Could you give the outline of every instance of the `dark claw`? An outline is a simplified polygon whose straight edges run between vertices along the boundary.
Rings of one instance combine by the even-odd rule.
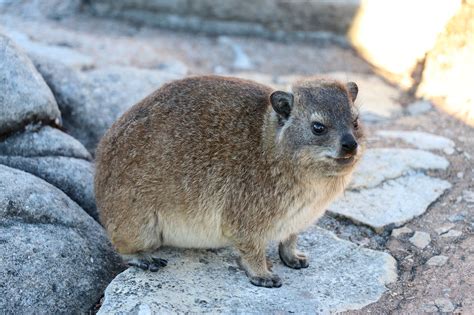
[[[153,262],[161,267],[163,267],[167,266],[168,261],[164,259],[153,257],[152,256],[152,260]]]
[[[154,272],[158,271],[161,267],[160,265],[153,263],[152,262],[149,266],[149,270],[152,272]]]
[[[135,262],[131,261],[133,262],[128,262],[129,267],[130,266],[133,266],[139,268],[143,270],[148,270],[149,268],[149,263],[145,261],[141,261]]]
[[[280,278],[276,275],[274,275],[270,277],[251,277],[250,280],[251,283],[256,286],[271,288],[278,288],[282,286],[282,282]]]

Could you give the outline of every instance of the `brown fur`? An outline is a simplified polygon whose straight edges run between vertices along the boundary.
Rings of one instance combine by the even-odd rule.
[[[97,169],[95,179],[95,191],[102,222],[118,252],[128,258],[153,252],[161,246],[190,247],[208,247],[235,246],[241,253],[241,264],[254,284],[273,287],[282,285],[280,279],[268,270],[265,255],[266,246],[270,240],[281,240],[280,254],[284,263],[294,268],[307,268],[306,256],[296,252],[296,234],[313,222],[322,214],[327,204],[339,194],[349,179],[354,165],[339,166],[330,158],[323,158],[322,154],[338,155],[337,143],[341,132],[353,132],[357,140],[362,137],[360,129],[353,130],[352,123],[355,113],[350,92],[343,84],[329,80],[315,79],[298,83],[293,88],[295,102],[289,119],[283,122],[273,109],[270,102],[271,88],[250,81],[216,76],[205,76],[184,79],[167,84],[130,109],[113,125],[100,142],[97,151]],[[315,114],[335,128],[324,141],[307,132],[311,128],[307,116]],[[359,149],[355,160],[361,156]],[[336,102],[330,106],[324,102]]]

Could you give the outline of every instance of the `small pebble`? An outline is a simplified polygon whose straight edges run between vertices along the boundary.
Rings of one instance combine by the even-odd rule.
[[[447,238],[454,237],[458,237],[462,235],[462,232],[458,230],[450,230],[450,231],[440,236],[443,237]]]
[[[451,312],[454,310],[454,306],[452,302],[449,299],[445,298],[439,298],[434,301],[436,306],[439,308],[439,311],[444,312]]]
[[[461,179],[464,177],[464,173],[462,172],[458,172],[457,175],[458,178]]]
[[[406,227],[400,227],[402,228],[393,229],[391,235],[394,237],[399,237],[400,235],[412,233],[412,230],[410,228]]]
[[[430,102],[425,100],[421,100],[410,104],[407,106],[407,110],[410,115],[417,115],[425,113],[431,110],[432,108],[432,106]]]
[[[429,259],[426,263],[427,265],[432,266],[442,266],[447,262],[448,258],[447,256],[441,255],[437,255],[439,256],[434,256]]]
[[[416,231],[412,237],[409,240],[412,244],[421,249],[423,249],[431,242],[431,238],[429,233],[424,232]]]

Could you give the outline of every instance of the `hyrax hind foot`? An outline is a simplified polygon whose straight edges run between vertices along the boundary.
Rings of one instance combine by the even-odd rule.
[[[296,248],[297,239],[297,235],[293,234],[287,239],[279,244],[279,255],[283,263],[287,266],[291,268],[296,269],[307,268],[309,265],[308,261],[308,257],[303,253],[299,252]]]
[[[123,255],[124,260],[127,262],[128,266],[133,266],[139,268],[143,270],[148,270],[152,272],[156,272],[157,271],[161,268],[167,266],[167,260],[159,258],[154,256],[146,255],[137,255],[133,256],[129,255]]]
[[[271,288],[282,287],[282,282],[279,276],[269,271],[271,268],[271,261],[266,258],[265,253],[265,246],[261,246],[252,244],[247,244],[242,246],[237,246],[242,256],[238,259],[238,263],[241,268],[245,270],[247,276],[249,277],[250,281],[253,285]]]

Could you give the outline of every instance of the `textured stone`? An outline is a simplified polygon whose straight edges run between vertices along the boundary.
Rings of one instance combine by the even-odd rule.
[[[99,300],[104,288],[120,269],[119,260],[115,254],[101,226],[90,217],[74,202],[58,189],[42,180],[27,173],[0,165],[0,266],[0,295],[7,298],[0,299],[0,313],[16,313],[20,314],[31,313],[44,314],[57,313],[86,313]]]
[[[438,234],[439,235],[445,234],[446,233],[454,227],[455,227],[455,224],[449,223],[451,224],[446,224],[436,229],[436,231]]]
[[[252,286],[243,271],[237,267],[234,255],[230,249],[212,250],[189,250],[167,249],[162,250],[162,257],[168,259],[169,265],[155,274],[131,268],[116,277],[105,291],[105,298],[98,314],[125,313],[136,313],[141,310],[145,313],[286,313],[328,313],[360,308],[377,300],[386,289],[385,285],[396,280],[396,262],[390,255],[359,247],[352,243],[336,238],[332,233],[313,226],[300,240],[300,245],[311,257],[310,268],[302,270],[293,270],[283,266],[279,260],[275,248],[270,251],[270,257],[274,264],[273,270],[282,277],[283,285],[280,289],[268,289]]]
[[[37,157],[44,156],[60,156],[71,157],[89,160],[92,158],[89,153],[79,141],[57,129],[47,126],[40,128],[35,128],[29,127],[23,132],[19,132],[0,140],[0,155],[9,156]]]
[[[442,255],[437,255],[439,256],[434,256],[429,259],[426,263],[427,265],[432,266],[442,266],[448,261],[449,257]]]
[[[451,140],[447,138],[440,136],[424,132],[416,131],[385,130],[381,130],[376,132],[377,136],[384,138],[392,138],[401,140],[414,146],[419,149],[434,150],[442,150],[445,154],[450,154],[454,153],[454,147],[455,143]]]
[[[383,148],[367,149],[357,169],[349,186],[350,189],[372,188],[387,180],[397,178],[415,170],[422,170],[439,169],[444,170],[449,166],[449,162],[445,158],[426,151],[411,149]]]
[[[130,107],[158,88],[164,83],[181,77],[177,74],[164,71],[139,69],[130,67],[112,67],[98,69],[82,73],[57,63],[52,63],[47,60],[40,61],[36,60],[37,66],[56,97],[63,117],[64,125],[66,131],[84,144],[92,154],[100,138],[116,119]]]
[[[10,167],[22,170],[43,179],[61,190],[65,193],[80,206],[90,215],[96,220],[98,220],[98,214],[95,201],[93,186],[93,177],[94,171],[93,166],[90,162],[80,159],[59,156],[49,157],[30,157],[8,156],[0,156],[0,163]]]
[[[412,237],[409,240],[412,244],[421,249],[423,249],[430,244],[431,240],[430,234],[425,232],[416,231]]]
[[[47,123],[56,121],[59,124],[60,113],[53,95],[41,76],[36,70],[32,63],[24,53],[7,37],[0,33],[0,135],[15,131],[32,122],[42,122]]]
[[[378,186],[373,188],[364,189],[360,191],[346,191],[343,197],[339,199],[328,208],[333,213],[347,217],[353,220],[370,226],[379,231],[383,230],[385,226],[390,225],[400,226],[411,219],[424,213],[429,205],[433,202],[447,189],[451,187],[450,183],[446,181],[421,174],[414,174],[389,180]]]

